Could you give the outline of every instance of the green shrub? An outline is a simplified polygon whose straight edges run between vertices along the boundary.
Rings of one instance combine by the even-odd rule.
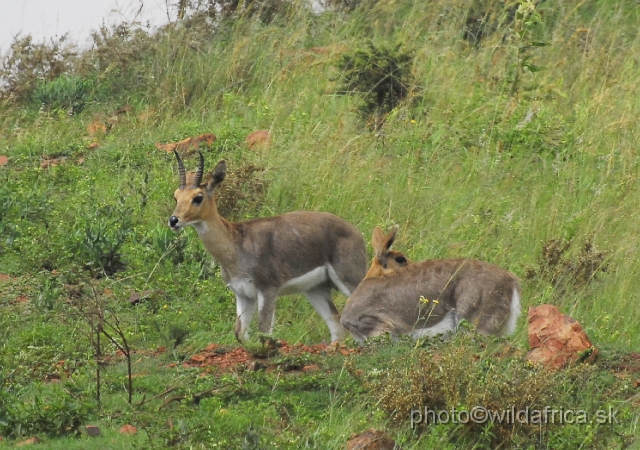
[[[52,81],[44,81],[38,84],[31,97],[34,103],[53,109],[63,109],[73,114],[77,114],[81,112],[89,102],[93,83],[78,77],[63,75]]]
[[[557,414],[551,419],[551,411],[584,411],[583,419],[598,418],[599,411],[608,410],[609,406],[619,411],[616,422],[609,423],[598,430],[600,434],[621,443],[620,426],[628,412],[620,401],[628,395],[628,384],[618,382],[611,374],[594,365],[579,364],[563,371],[554,371],[523,361],[524,353],[513,348],[499,338],[478,336],[464,321],[461,330],[449,341],[428,340],[425,348],[416,348],[414,343],[409,354],[388,363],[391,369],[371,372],[364,378],[372,399],[384,409],[394,421],[403,424],[409,423],[419,432],[431,432],[433,427],[442,426],[449,429],[452,440],[458,439],[467,445],[472,442],[481,447],[494,448],[525,447],[538,439],[547,440],[562,428],[571,427],[574,433],[580,433],[581,426],[575,418],[563,426]],[[479,409],[489,417],[494,414],[502,414],[501,419],[478,420],[468,415],[475,409]],[[582,392],[594,392],[590,397],[581,397]],[[452,411],[463,412],[455,420]],[[509,420],[506,411],[510,411],[515,415]],[[424,413],[424,407],[436,414]],[[450,415],[443,419],[442,410]],[[524,417],[520,411],[526,411]]]
[[[79,248],[79,252],[88,269],[92,270],[97,276],[96,269],[109,276],[125,268],[125,264],[121,250],[133,228],[130,209],[120,205],[107,205],[99,207],[87,221],[78,223],[75,234],[76,241]]]
[[[74,45],[68,44],[66,35],[50,42],[34,43],[32,37],[30,35],[23,37],[17,37],[12,43],[7,53],[3,55],[0,70],[0,98],[12,98],[22,101],[28,101],[39,83],[44,83],[52,81],[64,74],[69,72],[75,63],[77,55],[77,51]]]
[[[372,128],[378,128],[384,121],[384,116],[394,109],[408,94],[412,83],[411,68],[413,57],[412,52],[402,50],[402,45],[390,46],[385,45],[377,46],[370,41],[365,48],[343,55],[338,65],[341,72],[339,94],[359,95],[364,102],[358,109],[361,116]]]
[[[45,392],[43,388],[37,392],[31,402],[14,395],[5,388],[0,388],[0,435],[10,438],[16,438],[38,434],[44,434],[50,437],[73,434],[78,434],[82,425],[87,421],[92,411],[90,404],[81,401],[71,396],[58,386],[54,385]]]

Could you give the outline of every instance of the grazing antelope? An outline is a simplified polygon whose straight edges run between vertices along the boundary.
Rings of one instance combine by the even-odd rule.
[[[445,259],[410,262],[399,252],[390,249],[398,229],[397,225],[385,236],[379,226],[374,229],[372,240],[375,255],[370,269],[365,278],[348,300],[342,314],[341,323],[359,341],[388,332],[393,335],[410,334],[415,338],[451,333],[456,330],[459,319],[465,319],[475,324],[479,333],[496,335],[513,333],[521,310],[519,281],[515,275],[495,265],[481,261],[465,259]]]
[[[273,217],[261,218],[235,223],[230,222],[219,215],[214,196],[215,189],[224,181],[227,166],[223,159],[203,181],[204,159],[201,152],[198,171],[186,173],[183,162],[174,150],[178,163],[180,183],[174,194],[177,204],[174,212],[169,219],[170,229],[179,230],[190,225],[194,226],[208,251],[220,265],[222,278],[236,296],[237,317],[235,331],[238,340],[247,339],[249,326],[256,308],[259,314],[259,331],[271,334],[273,325],[276,298],[286,294],[303,293],[328,326],[333,341],[342,339],[346,333],[339,321],[339,314],[331,298],[332,289],[336,289],[349,297],[365,275],[367,265],[366,246],[361,233],[352,225],[337,216],[324,212],[292,212]]]

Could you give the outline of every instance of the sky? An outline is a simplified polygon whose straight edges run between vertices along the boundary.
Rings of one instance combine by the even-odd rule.
[[[24,36],[30,34],[36,42],[41,42],[46,39],[58,37],[68,32],[70,41],[85,47],[89,42],[90,32],[98,28],[103,22],[110,25],[124,21],[131,21],[136,20],[145,23],[150,20],[153,27],[168,22],[167,13],[167,3],[174,19],[176,0],[0,0],[0,54],[4,55],[8,49],[15,35],[20,33]]]

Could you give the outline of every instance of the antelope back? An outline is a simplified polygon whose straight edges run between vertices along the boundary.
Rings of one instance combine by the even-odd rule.
[[[421,263],[415,263],[398,270],[378,276],[365,278],[348,300],[341,316],[341,323],[359,341],[389,332],[393,335],[409,334],[413,331],[436,326],[451,311],[456,308],[452,295],[443,295],[442,283],[435,284],[423,276]]]
[[[377,277],[366,278],[348,300],[342,314],[341,323],[359,340],[385,333],[404,334],[423,328],[433,327],[455,308],[457,317],[465,319],[475,324],[480,333],[498,335],[512,332],[520,312],[520,285],[515,275],[495,265],[481,261],[461,259],[443,259],[422,261]],[[422,311],[430,312],[426,317]]]

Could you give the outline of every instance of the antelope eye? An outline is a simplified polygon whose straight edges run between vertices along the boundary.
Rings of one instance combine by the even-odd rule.
[[[199,196],[194,197],[192,201],[192,203],[197,205],[201,204],[203,200],[203,196],[201,195],[197,195]]]
[[[403,256],[397,256],[395,259],[396,262],[400,264],[405,264],[407,263],[407,259]]]

